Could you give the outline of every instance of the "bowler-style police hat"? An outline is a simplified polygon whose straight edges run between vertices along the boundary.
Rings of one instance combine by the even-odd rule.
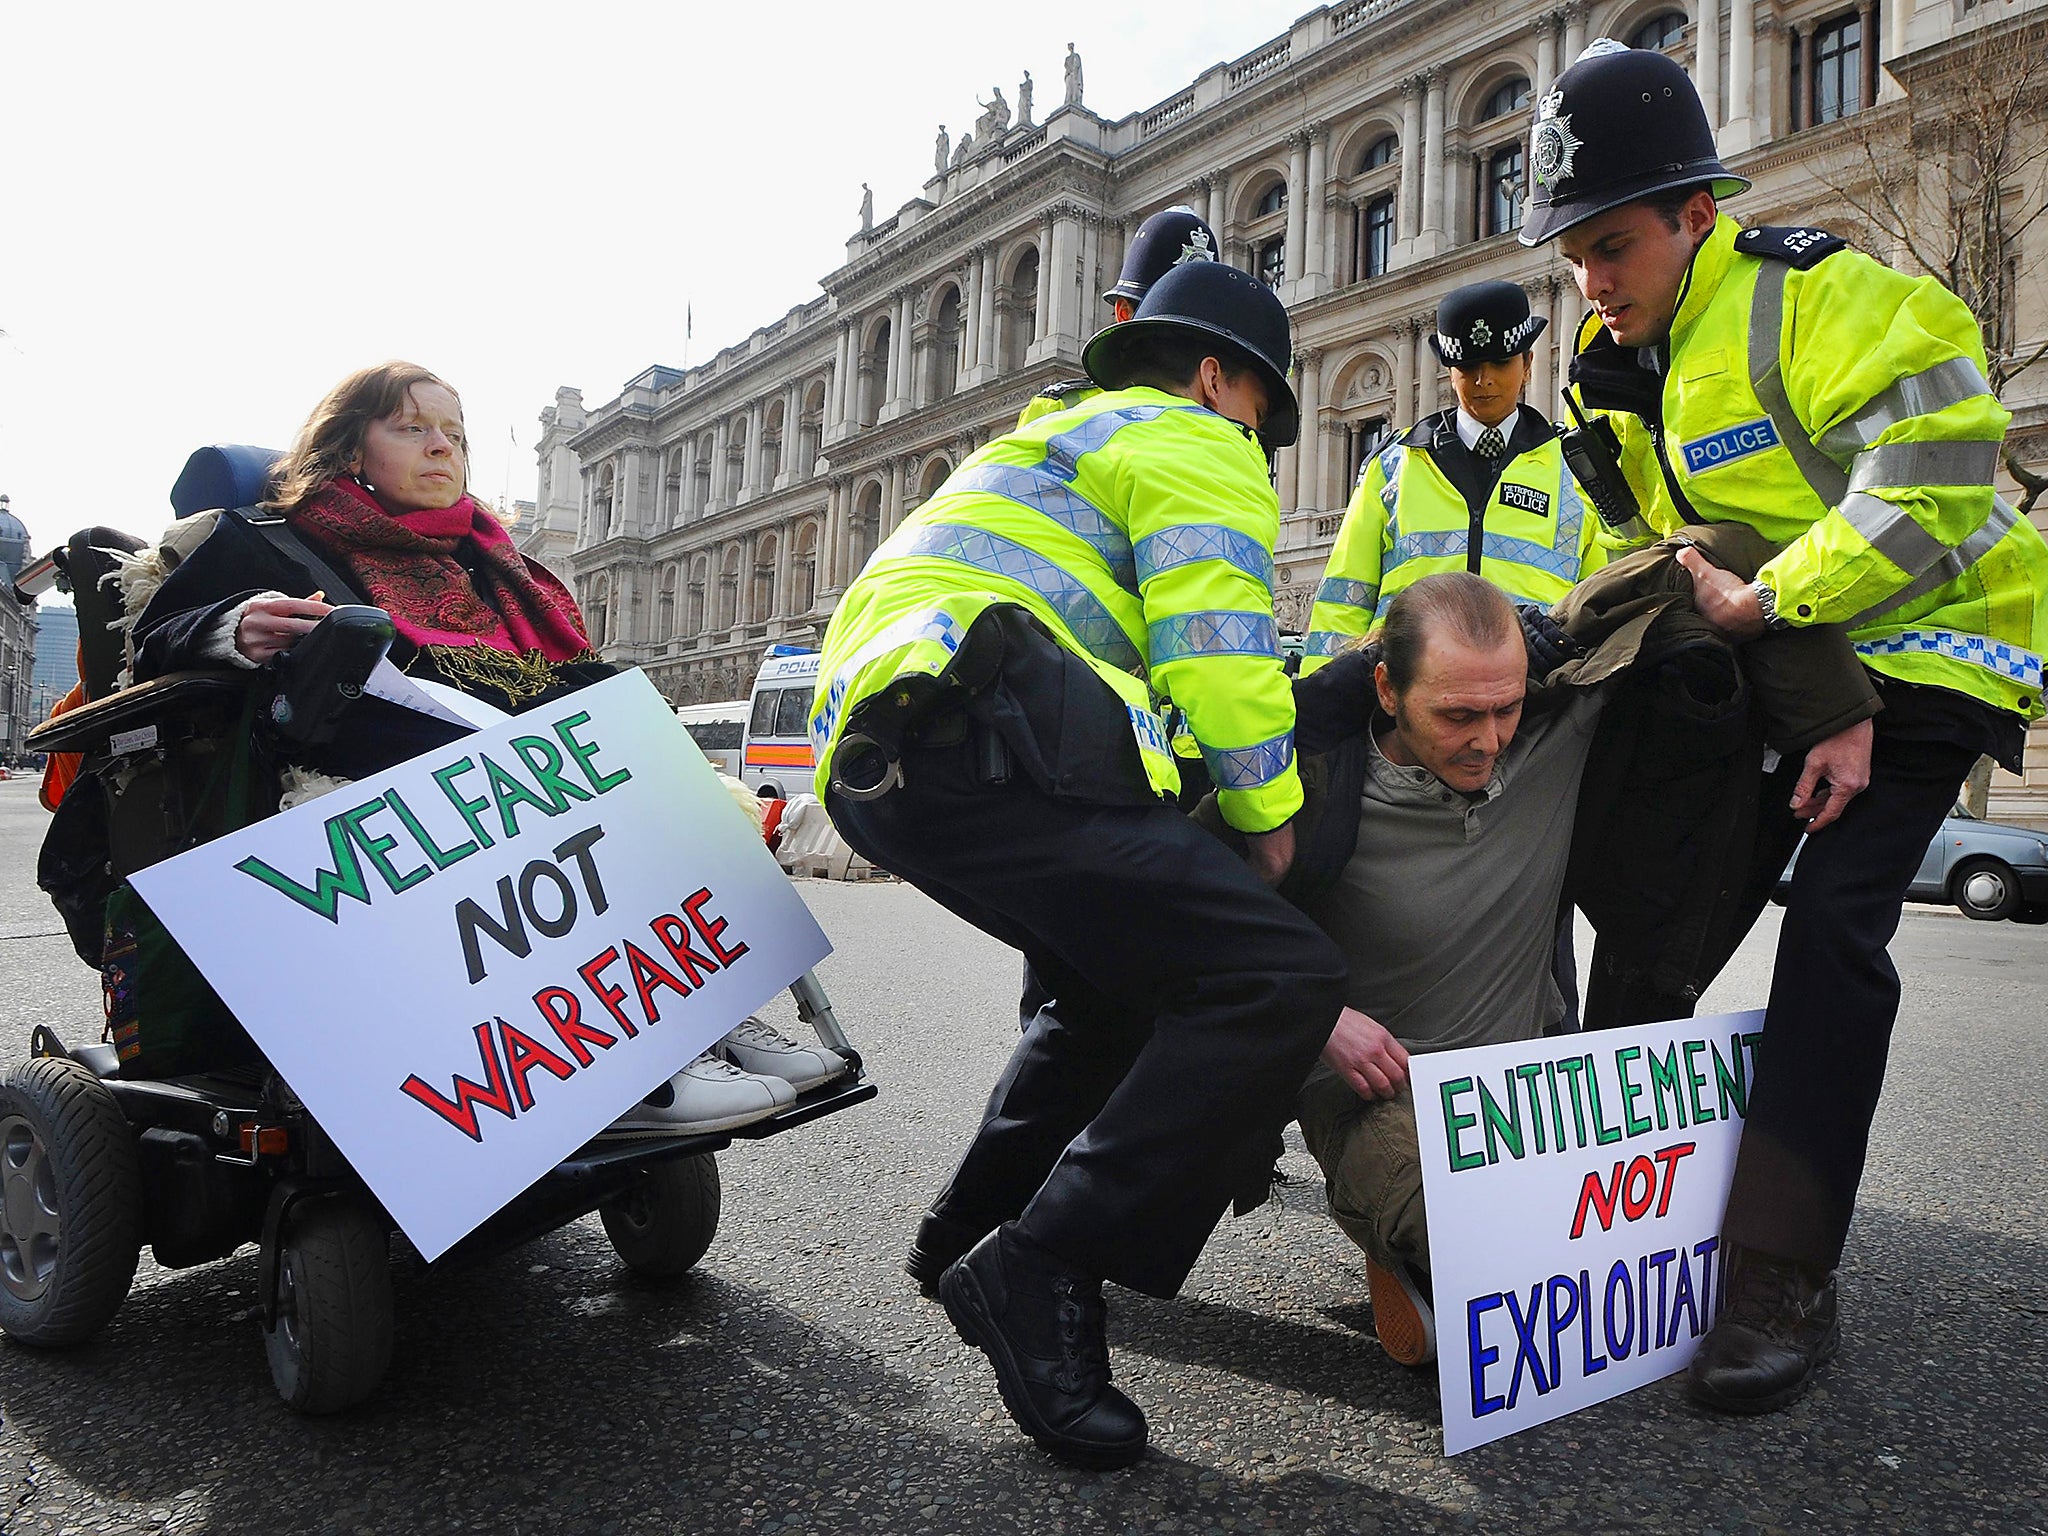
[[[1140,303],[1158,280],[1175,266],[1190,261],[1220,259],[1217,243],[1210,227],[1191,208],[1176,206],[1155,214],[1143,221],[1133,236],[1116,283],[1102,295],[1106,302],[1122,297],[1134,304]]]
[[[1559,76],[1552,91],[1537,103],[1530,150],[1531,195],[1519,237],[1522,244],[1535,247],[1600,214],[1655,193],[1687,187],[1710,187],[1717,199],[1735,196],[1751,184],[1723,166],[1700,99],[1684,67],[1662,52],[1630,48],[1603,37]]]
[[[1470,366],[1484,362],[1505,362],[1528,351],[1547,325],[1547,318],[1531,316],[1527,294],[1518,284],[1506,281],[1489,281],[1459,287],[1444,297],[1438,306],[1435,331],[1427,340],[1441,363],[1454,366]]]
[[[1276,449],[1294,443],[1299,427],[1299,406],[1286,374],[1291,361],[1291,327],[1284,304],[1252,275],[1218,261],[1197,261],[1175,266],[1154,285],[1130,321],[1103,329],[1088,343],[1082,360],[1089,376],[1105,389],[1124,388],[1146,360],[1152,339],[1166,333],[1190,333],[1216,342],[1215,355],[1227,362],[1255,369],[1267,389],[1268,413],[1258,435],[1267,447]]]

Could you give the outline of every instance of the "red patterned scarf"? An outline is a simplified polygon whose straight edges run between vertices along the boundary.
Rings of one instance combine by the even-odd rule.
[[[351,575],[365,600],[389,612],[401,636],[418,648],[435,647],[438,656],[478,647],[557,663],[593,658],[575,599],[552,573],[521,556],[498,520],[465,494],[452,508],[391,514],[351,477],[336,477],[291,516],[292,525]],[[474,576],[455,555],[464,538],[470,541]]]

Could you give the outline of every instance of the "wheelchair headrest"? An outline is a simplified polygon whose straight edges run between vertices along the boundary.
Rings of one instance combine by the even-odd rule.
[[[245,445],[220,445],[205,446],[191,454],[169,495],[176,516],[182,518],[213,509],[246,507],[255,504],[264,495],[268,474],[285,455],[280,451]]]

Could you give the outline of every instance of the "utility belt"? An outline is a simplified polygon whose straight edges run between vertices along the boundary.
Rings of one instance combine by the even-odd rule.
[[[1110,805],[1157,805],[1161,799],[1148,780],[1137,732],[1147,730],[1157,752],[1167,751],[1164,725],[1147,710],[1144,720],[1081,657],[1062,646],[1022,607],[999,603],[977,616],[946,671],[937,677],[903,677],[856,706],[833,754],[830,790],[855,802],[876,799],[902,786],[920,751],[958,746],[969,751],[973,782],[994,787],[1022,779],[1056,797]]]

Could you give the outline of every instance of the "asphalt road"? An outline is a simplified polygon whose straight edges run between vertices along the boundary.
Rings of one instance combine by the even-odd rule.
[[[1843,1273],[1845,1350],[1796,1409],[1757,1422],[1696,1415],[1670,1382],[1448,1461],[1441,1456],[1434,1379],[1390,1364],[1373,1341],[1362,1266],[1323,1215],[1315,1170],[1294,1142],[1279,1202],[1221,1227],[1190,1284],[1173,1303],[1111,1292],[1111,1334],[1117,1378],[1150,1413],[1153,1451],[1138,1467],[1103,1476],[1069,1471],[1036,1452],[1003,1417],[989,1375],[896,1268],[914,1221],[967,1136],[1014,1032],[1015,959],[901,885],[804,883],[802,890],[839,949],[820,972],[882,1090],[881,1099],[812,1128],[724,1154],[725,1223],[708,1256],[680,1288],[657,1292],[627,1278],[593,1218],[470,1270],[400,1278],[397,1355],[382,1393],[340,1420],[301,1421],[275,1400],[253,1319],[253,1256],[179,1272],[144,1265],[128,1304],[96,1342],[60,1355],[0,1346],[0,1533],[82,1532],[1156,1532],[2040,1532],[2048,1529],[2047,1167],[2039,1121],[2048,1097],[2048,928],[1974,924],[1929,908],[1910,910],[1893,951],[1908,988],[1859,1218]],[[97,979],[73,958],[31,876],[44,819],[26,782],[0,783],[0,1035],[18,1056],[37,1021],[80,1039],[97,1029]],[[1768,973],[1771,916],[1704,1004],[1711,1011],[1759,1004]]]

